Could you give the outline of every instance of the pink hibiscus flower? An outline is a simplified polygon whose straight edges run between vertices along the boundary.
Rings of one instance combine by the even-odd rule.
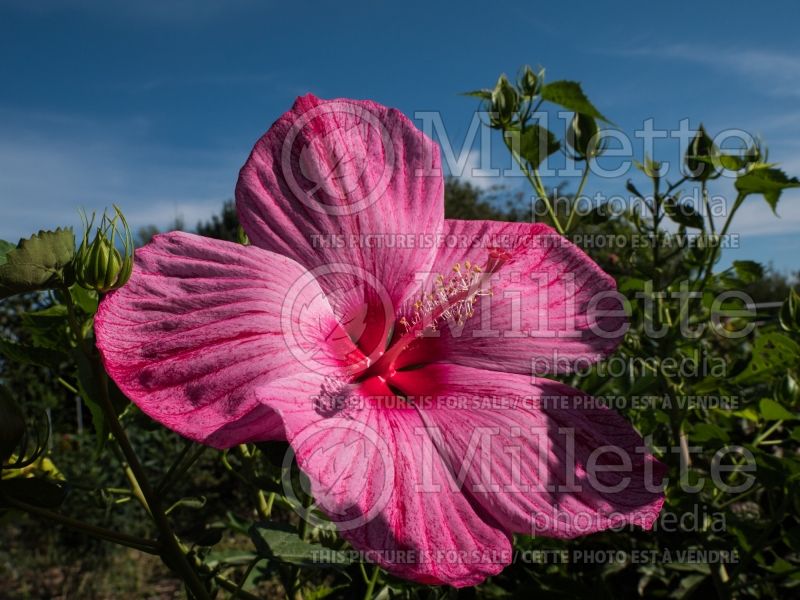
[[[253,441],[288,440],[320,506],[357,550],[392,573],[421,582],[461,586],[477,584],[512,561],[511,533],[568,538],[630,523],[650,529],[664,501],[659,487],[664,467],[645,450],[642,439],[622,417],[568,386],[539,377],[544,370],[563,373],[582,361],[595,361],[613,351],[627,326],[612,279],[576,247],[542,224],[446,220],[438,148],[399,112],[368,101],[324,101],[305,95],[258,142],[240,174],[235,197],[240,220],[253,245],[245,246],[178,232],[161,235],[136,253],[136,266],[129,284],[103,299],[95,324],[98,345],[111,378],[145,413],[184,436],[220,448]]]

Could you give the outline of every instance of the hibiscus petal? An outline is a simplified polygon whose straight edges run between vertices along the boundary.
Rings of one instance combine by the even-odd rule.
[[[291,258],[315,272],[343,324],[366,354],[383,351],[394,319],[395,308],[415,285],[415,272],[429,268],[434,256],[432,237],[440,232],[443,219],[443,185],[438,148],[401,113],[372,102],[340,99],[325,101],[310,95],[298,98],[291,110],[283,115],[257,143],[239,176],[235,197],[242,225],[254,245]]]
[[[424,423],[414,408],[400,405],[389,408],[384,404],[394,401],[395,395],[386,388],[371,389],[343,383],[338,387],[318,374],[305,374],[281,380],[263,390],[262,400],[281,414],[288,438],[300,466],[309,478],[313,495],[318,505],[336,524],[342,535],[369,560],[397,576],[428,584],[447,584],[459,587],[475,585],[499,571],[512,560],[512,550],[509,535],[497,527],[493,520],[457,490],[452,477],[428,436]]]
[[[500,265],[490,282],[491,295],[477,296],[473,316],[460,326],[453,322],[439,323],[439,331],[426,333],[425,342],[403,359],[405,363],[439,361],[508,372],[541,374],[568,371],[588,365],[613,352],[627,329],[627,321],[614,280],[576,246],[544,224],[451,220],[445,220],[443,241],[430,273],[426,289],[433,289],[436,274],[451,275],[454,264],[468,262],[485,267],[491,251],[508,259]],[[405,314],[414,314],[410,304],[406,302]]]
[[[359,355],[341,332],[319,286],[291,259],[255,248],[178,232],[155,237],[151,243],[136,251],[134,272],[128,284],[103,299],[95,319],[96,340],[107,370],[123,392],[147,414],[186,437],[218,447],[227,447],[247,441],[283,438],[281,419],[255,399],[254,388],[274,379],[313,368],[322,371]],[[286,297],[289,289],[295,290],[290,299]]]
[[[596,400],[563,384],[538,378],[533,386],[529,377],[453,365],[437,364],[398,373],[390,381],[395,388],[418,400],[419,413],[434,434],[438,447],[463,490],[507,530],[549,537],[569,538],[631,523],[649,530],[657,517],[664,500],[660,485],[666,468],[646,450],[642,439],[625,419]]]

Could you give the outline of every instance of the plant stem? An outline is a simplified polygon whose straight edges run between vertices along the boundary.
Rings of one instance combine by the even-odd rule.
[[[588,160],[587,159],[578,188],[576,192],[575,196],[565,228],[566,233],[570,231],[573,220],[577,210],[578,203],[588,178],[590,170]]]
[[[711,256],[709,257],[708,264],[705,274],[699,287],[701,289],[705,288],[712,274],[714,264],[716,261],[720,252],[721,245],[723,242],[733,218],[734,215],[744,200],[745,196],[741,194],[738,194],[732,208],[728,215],[719,235],[719,243],[713,247]]]
[[[214,578],[215,582],[222,588],[232,593],[231,600],[238,598],[243,598],[246,600],[261,600],[259,597],[244,590],[241,585],[239,585],[221,575],[215,575]],[[247,574],[244,575],[243,584],[247,577],[251,569],[249,569]]]
[[[522,159],[514,151],[509,142],[508,137],[504,134],[503,139],[511,155],[526,177],[536,192],[539,198],[544,202],[549,215],[552,220],[557,231],[563,236],[565,232],[550,202],[549,197],[546,192],[536,169],[531,172],[524,163]]]
[[[156,488],[157,493],[160,495],[167,491],[176,482],[177,482],[200,457],[207,448],[201,445],[196,447],[187,460],[183,461],[190,449],[195,445],[194,442],[187,442],[187,445],[165,475],[162,478]]]
[[[159,532],[163,555],[172,559],[168,562],[177,569],[191,594],[199,600],[210,600],[210,595],[187,558],[176,537],[160,502],[159,496],[154,493],[142,466],[120,422],[110,398],[108,387],[108,377],[97,356],[91,351],[82,335],[80,326],[75,315],[75,307],[69,290],[65,285],[63,289],[70,325],[77,342],[89,361],[95,376],[98,387],[101,407],[110,430],[125,458],[132,478],[136,484]]]
[[[373,595],[375,586],[380,572],[380,568],[375,564],[373,571],[372,576],[370,577],[364,597],[364,600],[371,600]]]
[[[74,530],[82,532],[93,537],[112,542],[150,554],[159,555],[160,551],[158,544],[150,540],[118,532],[89,524],[47,509],[42,508],[22,502],[12,498],[4,497],[4,502],[13,507],[26,513],[52,521]]]

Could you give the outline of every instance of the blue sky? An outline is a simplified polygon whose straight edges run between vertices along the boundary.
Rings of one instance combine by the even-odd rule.
[[[254,142],[297,96],[310,91],[322,97],[370,98],[414,116],[421,111],[438,111],[457,151],[469,128],[477,103],[457,93],[492,84],[500,72],[514,73],[522,63],[546,66],[549,79],[579,79],[595,105],[623,130],[631,132],[652,117],[657,128],[674,129],[686,117],[694,128],[701,120],[712,132],[733,126],[764,137],[771,157],[793,175],[800,174],[800,51],[795,30],[797,10],[793,2],[772,2],[768,10],[737,9],[721,2],[694,3],[690,10],[676,5],[643,9],[641,3],[619,2],[576,9],[560,3],[509,2],[500,7],[486,2],[459,2],[451,8],[432,2],[277,2],[242,0],[166,0],[134,3],[117,0],[0,0],[0,238],[13,240],[38,228],[78,223],[77,207],[99,210],[113,202],[120,204],[135,226],[152,223],[163,227],[179,215],[191,226],[217,210],[222,200],[231,197],[238,172]],[[740,234],[741,248],[728,258],[754,258],[788,271],[800,268],[800,193],[785,194],[776,219],[761,198],[750,198],[733,230]],[[624,191],[625,176],[613,181],[591,181],[589,186],[611,193]],[[660,159],[677,160],[675,142],[656,146]],[[496,151],[492,165],[509,167],[509,157]],[[465,176],[483,186],[498,182],[466,172]],[[521,182],[512,179],[505,184],[516,190]],[[730,194],[730,183],[717,191]]]

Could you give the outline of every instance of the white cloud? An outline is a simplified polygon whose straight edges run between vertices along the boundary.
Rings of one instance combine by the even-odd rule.
[[[643,47],[624,52],[624,54],[636,56],[646,56],[650,58],[677,59],[731,72],[750,79],[758,84],[758,89],[769,95],[796,97],[800,97],[800,55],[772,50],[749,48],[725,48],[695,44],[667,44],[667,45]]]
[[[487,163],[487,159],[491,157],[491,153],[487,153],[487,158],[482,161],[481,148],[471,148],[468,153],[462,172],[458,173],[453,172],[447,173],[455,177],[461,181],[468,183],[481,190],[486,191],[495,190],[499,187],[517,187],[520,181],[520,177],[511,177],[502,175],[504,171],[508,166],[495,167]],[[449,165],[445,162],[445,170],[449,171]]]

